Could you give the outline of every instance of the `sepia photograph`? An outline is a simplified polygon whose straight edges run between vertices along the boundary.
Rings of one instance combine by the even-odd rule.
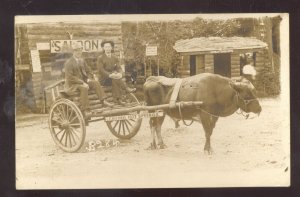
[[[290,132],[290,110],[289,13],[237,13],[216,14],[152,14],[78,15],[21,15],[15,16],[15,126],[16,189],[108,189],[131,188],[207,188],[242,187],[289,187],[291,175]]]

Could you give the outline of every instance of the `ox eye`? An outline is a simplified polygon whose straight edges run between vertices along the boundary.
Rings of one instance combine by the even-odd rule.
[[[255,98],[255,97],[251,91],[247,91],[244,96],[244,99],[248,99],[247,100]]]
[[[254,94],[252,93],[251,92],[248,96],[248,99],[255,99],[256,98]]]

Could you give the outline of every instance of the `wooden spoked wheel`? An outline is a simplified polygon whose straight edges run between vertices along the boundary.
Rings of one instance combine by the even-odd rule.
[[[121,139],[129,139],[135,136],[139,130],[142,122],[142,119],[140,118],[137,119],[133,118],[131,119],[120,120],[110,121],[106,121],[106,123],[112,134],[117,137]],[[129,105],[124,107],[131,107],[141,105],[137,98],[136,98],[134,94],[130,93],[131,94],[126,94],[122,100],[126,102]],[[131,113],[125,114],[119,114],[122,115],[136,115],[140,113],[139,111],[136,111]]]
[[[56,144],[63,150],[67,152],[75,152],[79,150],[83,144],[85,139],[86,132],[86,128],[84,119],[82,114],[79,108],[71,101],[67,99],[58,99],[52,106],[50,110],[48,124],[49,122],[49,128],[53,139]]]

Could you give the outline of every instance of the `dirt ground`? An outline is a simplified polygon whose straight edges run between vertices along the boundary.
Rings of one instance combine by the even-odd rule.
[[[148,119],[144,119],[139,133],[129,141],[121,141],[120,146],[115,147],[101,148],[89,152],[85,149],[89,141],[100,139],[115,139],[106,126],[105,122],[98,122],[92,123],[87,128],[86,145],[77,153],[65,153],[55,145],[48,128],[46,115],[40,115],[17,117],[16,128],[16,184],[18,189],[49,188],[145,188],[154,187],[158,188],[171,187],[225,187],[248,186],[289,186],[290,169],[289,136],[289,111],[279,99],[262,99],[261,103],[263,110],[259,118],[245,120],[242,116],[235,114],[229,117],[219,119],[212,135],[212,146],[214,151],[213,155],[205,155],[203,149],[205,141],[203,128],[198,122],[189,127],[183,126],[175,130],[173,121],[169,118],[166,119],[162,129],[163,138],[168,148],[159,150],[145,150],[150,144],[151,139]]]

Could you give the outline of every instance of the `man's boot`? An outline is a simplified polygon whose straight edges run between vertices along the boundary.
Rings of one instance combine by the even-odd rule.
[[[136,88],[133,88],[127,87],[126,90],[127,93],[132,93],[136,91]]]
[[[117,104],[125,106],[123,105],[126,105],[126,102],[124,102],[119,98],[117,98],[116,101]]]
[[[114,105],[113,104],[109,102],[104,99],[104,101],[103,99],[101,103],[105,106],[109,107],[113,107]]]
[[[85,125],[88,126],[89,124],[89,120],[91,120],[92,111],[91,113],[90,109],[86,109],[82,111],[83,116],[85,121]]]

